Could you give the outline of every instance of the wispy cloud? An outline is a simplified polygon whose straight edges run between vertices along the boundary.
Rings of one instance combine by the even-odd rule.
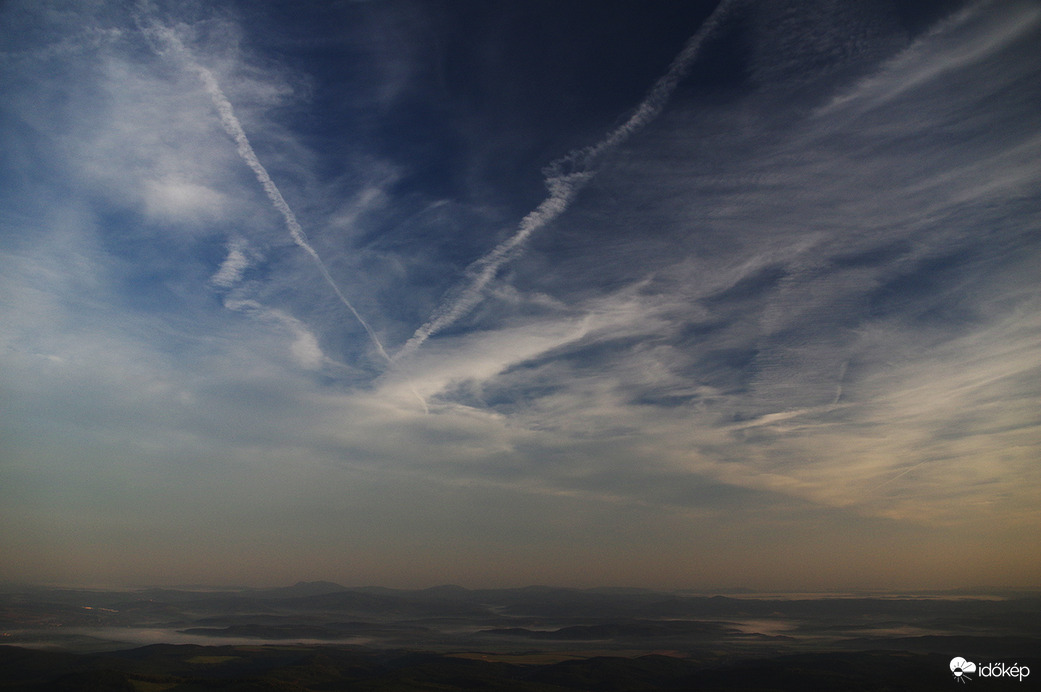
[[[177,2],[142,34],[115,4],[95,3],[60,14],[28,2],[23,17],[0,6],[0,27],[25,25],[26,38],[1,59],[0,136],[0,516],[4,574],[73,579],[88,574],[127,579],[126,554],[140,555],[142,579],[238,580],[320,578],[421,585],[444,580],[563,581],[628,580],[679,585],[700,580],[823,582],[878,583],[901,572],[939,582],[972,581],[980,568],[962,560],[968,545],[1008,580],[1037,578],[1037,549],[1028,539],[1041,507],[1038,238],[1041,141],[1033,106],[1041,98],[1037,42],[1041,19],[1033,2],[975,3],[909,44],[886,4],[726,2],[644,93],[660,66],[647,59],[638,78],[611,70],[597,78],[648,95],[628,117],[597,138],[615,105],[517,155],[512,146],[541,124],[494,139],[472,124],[480,102],[464,52],[445,50],[436,76],[420,47],[470,41],[478,17],[463,21],[449,3],[436,23],[404,4],[357,7],[331,6],[318,39],[310,9],[285,5],[277,28],[261,2],[216,20],[202,4],[189,17]],[[565,150],[578,131],[593,143],[549,164],[543,194],[515,175],[539,149]],[[467,164],[495,156],[510,158],[499,178],[473,183]],[[365,29],[385,22],[411,31],[399,52],[391,31],[366,44]],[[358,366],[385,338],[405,346],[375,367]],[[352,306],[374,319],[368,341],[358,336]],[[645,39],[616,47],[635,60],[652,44]],[[488,252],[487,237],[506,220],[511,233]],[[604,41],[631,36],[628,26],[612,25]],[[463,280],[437,300],[469,261]]]
[[[522,340],[524,330],[549,337],[562,311],[551,317],[507,320],[496,332],[454,335],[416,359],[427,394],[508,414],[515,425],[576,439],[624,439],[625,455],[736,487],[781,494],[870,516],[946,524],[959,516],[946,499],[962,493],[952,479],[969,467],[990,467],[992,490],[1008,494],[1007,516],[1019,516],[1035,493],[997,477],[1021,478],[1021,459],[1013,449],[1033,449],[1038,424],[1018,402],[1027,401],[1012,383],[1034,381],[1028,361],[1002,356],[1001,342],[1029,351],[1037,333],[1030,312],[1029,269],[997,250],[975,229],[1000,226],[1007,247],[1026,247],[1025,225],[1014,231],[995,199],[1021,200],[1039,172],[1024,162],[1036,152],[1032,132],[1013,142],[988,137],[983,123],[951,120],[960,107],[1001,121],[1007,104],[981,108],[940,97],[951,78],[977,80],[997,95],[1035,67],[994,75],[987,65],[1003,52],[1017,51],[1026,34],[1006,31],[1009,25],[1031,24],[1032,11],[1013,19],[967,30],[956,20],[882,66],[880,72],[846,89],[842,109],[831,102],[789,129],[767,136],[754,127],[751,141],[724,137],[716,147],[694,140],[702,159],[663,169],[658,157],[675,157],[649,143],[633,145],[631,160],[611,162],[597,196],[654,210],[655,225],[691,253],[678,259],[668,251],[635,268],[644,272],[632,311],[622,312],[602,331],[575,328],[558,339]],[[613,260],[637,255],[647,243],[630,229],[648,224],[637,215],[603,222],[593,199],[570,203],[569,227],[598,224],[567,256],[572,279],[556,278],[558,295],[584,295],[586,277],[618,270],[628,280],[633,268]],[[953,73],[940,69],[923,79],[923,65],[943,65],[948,52],[963,55],[966,42],[989,48]],[[532,346],[526,351],[499,346],[487,367],[467,350],[480,343],[494,344],[501,335],[504,344]],[[895,102],[876,87],[911,79],[918,85]],[[1019,318],[989,322],[994,300],[1005,300]],[[893,133],[920,132],[920,146],[908,152],[895,143]],[[966,140],[953,147],[941,132],[944,127],[965,128]],[[671,148],[686,137],[679,131],[657,134]],[[983,462],[978,444],[1008,451]],[[454,356],[479,363],[470,371],[449,365]],[[973,384],[938,374],[947,370],[967,373]],[[577,315],[594,308],[578,300],[569,306]],[[918,411],[892,409],[899,401],[916,402]],[[540,287],[535,270],[522,276],[529,286]],[[955,434],[952,419],[964,420],[964,435]],[[995,503],[985,510],[996,517],[1007,513]],[[927,397],[916,382],[937,388]],[[988,400],[1008,406],[1002,416]]]
[[[230,288],[240,281],[244,272],[250,265],[250,260],[247,254],[248,250],[248,244],[243,238],[237,238],[228,243],[228,253],[217,272],[211,279],[212,283],[222,288]]]
[[[600,158],[617,147],[656,118],[662,111],[679,82],[689,69],[704,41],[717,28],[730,3],[723,2],[686,43],[663,76],[659,78],[647,95],[626,121],[610,132],[596,144],[570,152],[547,166],[544,171],[546,185],[550,194],[538,207],[523,218],[514,234],[466,269],[471,278],[464,287],[450,295],[447,303],[440,306],[429,320],[418,329],[395,356],[395,360],[408,357],[428,339],[468,314],[481,300],[481,294],[503,265],[512,259],[530,236],[564,213],[576,195],[595,175],[595,168]]]
[[[195,61],[172,29],[153,21],[144,25],[145,32],[157,41],[162,53],[171,52],[190,70],[197,74],[211,98],[225,130],[234,140],[240,157],[254,173],[274,207],[282,216],[294,242],[310,255],[325,281],[366,332],[380,355],[389,362],[390,358],[376,333],[344,294],[329,272],[316,250],[312,247],[296,217],[269,174],[256,155],[230,103],[212,72]]]

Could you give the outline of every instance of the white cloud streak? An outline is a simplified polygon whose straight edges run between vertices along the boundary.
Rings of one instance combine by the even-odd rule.
[[[262,319],[270,320],[282,325],[292,333],[294,340],[290,347],[290,355],[299,366],[307,370],[316,370],[326,363],[340,364],[326,357],[322,351],[314,334],[305,327],[299,320],[280,310],[267,307],[253,300],[243,300],[228,298],[224,304],[226,308],[240,312],[254,314]]]
[[[952,74],[978,63],[1013,42],[1027,37],[1041,19],[1041,9],[1032,3],[1009,3],[1006,11],[993,12],[994,2],[980,2],[970,6],[943,22],[931,31],[928,41],[922,41],[899,55],[877,76],[862,83],[856,92],[837,96],[822,113],[845,106],[851,102],[875,106],[892,101],[948,74]],[[946,48],[943,62],[923,60],[922,51],[936,50],[937,46]],[[900,78],[894,81],[894,74]]]
[[[217,273],[210,279],[213,284],[222,288],[229,288],[240,280],[244,271],[249,267],[250,261],[244,252],[247,248],[246,242],[242,239],[236,239],[228,244],[228,253]]]
[[[515,233],[469,267],[467,271],[472,277],[469,284],[436,310],[433,316],[419,328],[394,357],[397,361],[414,353],[427,339],[451,325],[471,311],[482,299],[482,292],[504,264],[512,259],[530,236],[564,213],[580,190],[595,176],[594,166],[605,154],[615,149],[657,117],[668,102],[678,83],[686,74],[697,56],[704,41],[719,25],[731,3],[723,2],[685,44],[664,75],[659,78],[644,99],[627,120],[594,145],[574,150],[549,164],[544,170],[546,185],[550,194],[539,206],[522,219]]]
[[[372,343],[384,360],[389,362],[390,358],[377,334],[357,310],[332,277],[317,251],[310,244],[305,233],[287,202],[254,151],[244,130],[234,112],[232,105],[223,92],[218,81],[211,71],[197,62],[170,28],[153,21],[142,28],[146,36],[156,41],[159,45],[153,44],[158,54],[173,53],[188,70],[197,74],[218,113],[222,126],[235,142],[238,154],[255,175],[275,209],[281,214],[294,243],[309,254],[326,282],[367,333]]]

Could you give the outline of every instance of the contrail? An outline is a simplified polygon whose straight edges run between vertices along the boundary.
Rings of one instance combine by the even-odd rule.
[[[603,155],[615,149],[659,115],[696,58],[705,39],[719,24],[731,0],[724,0],[695,34],[688,39],[665,73],[656,82],[629,118],[594,145],[574,150],[547,165],[543,171],[549,196],[521,220],[514,234],[467,268],[466,273],[472,277],[468,285],[439,307],[428,321],[422,325],[395,355],[395,361],[415,352],[428,338],[454,323],[481,302],[483,290],[496,275],[501,266],[514,257],[530,236],[564,212],[577,194],[597,174],[593,167]]]
[[[439,307],[429,321],[419,328],[393,358],[397,360],[414,352],[432,335],[450,325],[473,309],[481,300],[481,294],[486,285],[492,280],[501,266],[510,259],[518,248],[529,236],[565,211],[572,198],[592,175],[588,173],[573,173],[546,180],[551,193],[538,207],[523,218],[516,233],[469,267],[466,272],[473,276],[471,283],[452,301]]]
[[[254,173],[274,207],[283,217],[287,228],[294,242],[311,256],[324,279],[366,332],[381,356],[389,363],[391,359],[375,332],[343,293],[332,277],[318,253],[310,244],[304,231],[271,177],[256,155],[230,103],[212,72],[196,62],[172,30],[153,21],[148,27],[142,27],[145,34],[158,40],[177,55],[189,69],[198,75],[217,110],[222,126],[235,142],[239,156]],[[156,49],[161,54],[166,51]]]

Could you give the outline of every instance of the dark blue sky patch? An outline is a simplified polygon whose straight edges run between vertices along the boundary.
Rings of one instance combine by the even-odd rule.
[[[865,250],[834,256],[831,261],[837,269],[855,269],[865,267],[883,266],[889,264],[912,251],[912,246],[907,240],[900,240],[884,245]]]
[[[707,38],[697,61],[683,81],[677,98],[722,99],[732,98],[747,88],[750,70],[752,33],[749,25],[749,17],[737,12],[729,12],[717,30]]]
[[[719,305],[725,306],[762,298],[764,294],[776,289],[780,281],[786,276],[787,272],[783,266],[767,266],[750,276],[743,277],[733,285],[707,298],[704,302],[713,307]]]
[[[905,317],[916,322],[939,325],[947,323],[953,326],[962,326],[974,317],[966,305],[971,299],[969,284],[974,282],[973,277],[978,276],[979,258],[975,251],[967,250],[920,261],[912,270],[900,274],[886,281],[869,295],[869,314],[873,317]]]
[[[965,0],[894,0],[892,4],[904,27],[912,37],[916,37],[937,21],[966,5]]]

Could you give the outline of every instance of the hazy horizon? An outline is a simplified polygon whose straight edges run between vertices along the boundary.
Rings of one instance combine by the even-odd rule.
[[[767,593],[1041,586],[1041,147],[1041,7],[1035,2],[848,0],[629,3],[390,0],[340,3],[11,0],[0,5],[0,561],[0,580],[11,583],[282,585],[318,580],[399,588],[623,585],[659,589],[753,588]]]
[[[736,598],[769,599],[793,597],[816,599],[848,597],[892,597],[956,599],[1001,598],[1041,592],[1041,586],[1029,585],[1008,586],[974,585],[945,588],[866,588],[807,590],[762,590],[740,585],[709,587],[656,587],[625,584],[566,585],[543,583],[522,583],[491,586],[476,584],[466,586],[455,583],[426,584],[417,586],[390,586],[372,583],[344,584],[331,580],[316,579],[312,581],[265,583],[235,583],[219,584],[156,582],[152,583],[124,583],[30,582],[20,581],[0,582],[0,591],[17,591],[21,589],[61,590],[99,592],[133,592],[153,590],[162,590],[207,593],[214,592],[265,592],[324,584],[348,591],[382,590],[398,592],[435,591],[441,589],[462,589],[466,591],[568,590],[584,592],[657,592],[665,594],[683,594],[691,596],[722,596]]]

